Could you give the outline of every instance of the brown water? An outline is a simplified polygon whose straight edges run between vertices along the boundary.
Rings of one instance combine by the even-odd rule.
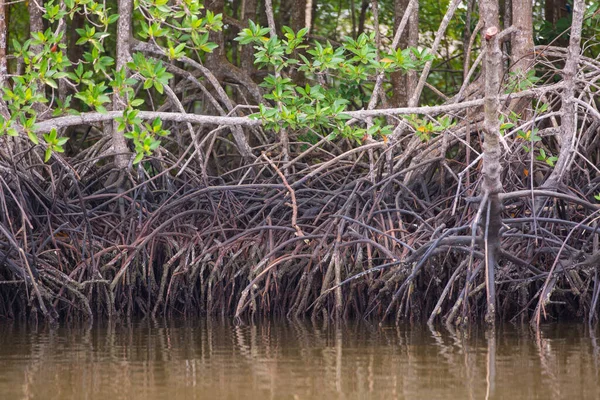
[[[600,395],[598,334],[578,325],[556,325],[544,327],[538,335],[528,329],[502,328],[493,333],[475,329],[467,334],[440,330],[370,326],[364,323],[325,327],[299,323],[273,323],[241,327],[214,322],[139,323],[124,327],[36,329],[4,324],[0,326],[0,399],[102,399],[157,399],[180,400],[203,399],[508,399],[599,399]]]

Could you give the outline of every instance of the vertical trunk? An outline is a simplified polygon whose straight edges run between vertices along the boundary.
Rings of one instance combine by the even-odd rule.
[[[126,66],[126,64],[130,59],[130,40],[131,34],[132,12],[132,0],[119,0],[118,5],[118,11],[120,16],[118,20],[117,29],[116,54],[117,55],[116,62],[116,69],[118,70]]]
[[[211,31],[209,34],[209,41],[216,43],[218,47],[214,49],[212,53],[206,53],[207,66],[218,78],[221,82],[223,79],[220,66],[221,62],[221,58],[225,56],[224,43],[225,45],[224,34],[222,30],[220,31]],[[206,4],[208,9],[216,15],[219,14],[223,14],[224,8],[224,0],[216,0]]]
[[[40,7],[44,4],[43,0],[36,1],[29,1],[28,5],[29,19],[30,35],[36,32],[44,32],[43,21],[43,12]],[[37,114],[38,119],[42,119],[42,113],[44,110],[43,104],[39,103],[34,103],[33,108]],[[29,49],[35,54],[40,54],[43,49],[43,45],[32,45]],[[38,92],[44,95],[44,84],[38,83],[36,87]]]
[[[125,67],[130,58],[130,42],[132,14],[132,0],[120,0],[118,3],[118,11],[120,16],[117,25],[116,50],[116,70],[118,71]],[[115,167],[121,170],[127,167],[129,160],[129,152],[125,138],[122,132],[119,132],[117,128],[118,124],[114,121],[113,125],[109,123],[105,125],[105,130],[112,136],[112,150],[115,157]],[[113,100],[113,110],[122,110],[124,107],[125,100],[115,93]]]
[[[243,0],[231,0],[231,15],[235,18],[241,19],[241,14],[240,9],[243,5]],[[233,25],[228,29],[226,30],[227,34],[227,39],[228,43],[233,43],[235,38],[239,35],[240,31],[238,26]],[[232,64],[238,65],[239,55],[239,46],[234,45],[230,48]],[[225,17],[225,15],[222,16]]]
[[[43,12],[41,8],[45,2],[42,0],[36,1],[29,1],[28,3],[29,21],[30,33],[39,32],[44,32],[43,21]],[[42,49],[42,45],[34,45],[36,46],[31,46],[31,50],[36,54],[40,53]]]
[[[304,27],[306,27],[310,32],[312,25],[313,9],[314,5],[313,0],[305,0],[305,4],[304,9],[305,9],[304,22]]]
[[[287,26],[296,32],[306,26],[306,19],[310,20],[310,7],[312,7],[312,1],[307,2],[307,0],[282,0],[277,20],[278,22],[277,27]],[[307,15],[307,9],[309,10]]]
[[[290,28],[296,32],[306,27],[310,28],[312,13],[312,0],[290,0],[293,5],[291,12],[291,17]],[[304,73],[294,68],[290,72],[290,76],[294,82],[299,86],[304,87],[306,83],[306,79]],[[303,53],[303,50],[295,50],[299,53]]]
[[[61,39],[60,44],[65,46],[67,49],[67,24],[66,19],[64,16],[59,23],[58,33],[61,35]],[[64,102],[67,96],[68,87],[63,79],[59,79],[58,84],[59,88],[58,89],[58,95],[60,102]],[[60,9],[64,11],[66,7],[63,2]]]
[[[8,8],[5,0],[0,0],[0,115],[5,119],[9,119],[9,115],[8,110],[4,101],[1,97],[2,91],[7,82],[7,61],[6,57],[7,43],[7,15],[6,13]],[[12,140],[6,137],[0,142],[0,151],[4,151],[11,152]]]
[[[517,28],[516,33],[512,35],[510,43],[511,60],[512,62],[511,71],[517,74],[519,79],[525,79],[529,70],[533,67],[534,57],[533,53],[534,49],[533,36],[533,12],[531,0],[512,0],[512,25]],[[510,109],[521,116],[523,120],[528,120],[532,114],[529,108],[532,99],[529,96],[524,98],[511,102]]]
[[[375,37],[376,56],[376,60],[379,61],[380,59],[379,52],[381,49],[381,35],[379,21],[379,5],[378,0],[371,0],[371,7],[373,19],[373,25]]]
[[[310,13],[307,14],[307,0],[291,0],[291,16],[290,27],[296,32],[305,27],[306,25],[306,18]]]
[[[570,5],[572,2],[568,0],[546,0],[544,3],[544,17],[546,21],[551,27],[556,28],[556,23],[562,18],[567,18],[570,13]],[[546,38],[552,41],[552,46],[566,46],[568,38],[567,35],[561,35],[558,37],[552,37]],[[562,32],[555,31],[556,35],[557,34]]]
[[[499,30],[499,9],[497,0],[480,0],[480,14],[484,21],[485,45],[484,73],[485,77],[484,121],[483,128],[484,142],[483,171],[483,181],[482,190],[487,203],[482,203],[481,207],[487,207],[484,229],[485,247],[485,263],[487,298],[487,310],[485,319],[488,324],[493,324],[495,320],[496,309],[495,288],[495,270],[496,256],[500,243],[501,207],[498,195],[502,189],[501,176],[501,154],[499,124],[499,106],[500,80],[503,73],[502,62],[502,53],[497,38],[497,34]]]
[[[513,0],[501,0],[502,2],[501,4],[503,8],[502,21],[501,20],[502,29],[505,29],[513,25]],[[502,49],[505,54],[511,54],[511,48],[512,44],[511,41],[504,41],[502,44]]]
[[[310,26],[312,6],[312,0],[283,0],[279,11],[278,26],[288,26],[295,31],[297,31],[307,26]]]
[[[414,8],[409,18],[408,33],[408,47],[417,47],[419,39],[419,2],[417,1],[414,6]],[[418,80],[418,74],[416,70],[408,71],[408,81],[407,83],[410,91],[415,91],[417,86]]]
[[[546,0],[545,3],[544,8],[545,20],[550,23],[554,25],[555,19],[555,2],[558,0]]]
[[[79,38],[79,35],[76,30],[84,28],[85,16],[79,13],[75,13],[72,20],[67,17],[67,31],[65,35],[67,42],[67,46],[66,53],[69,60],[74,66],[82,59],[84,47],[76,44]],[[71,100],[71,104],[74,109],[81,109],[81,100],[74,97]]]
[[[562,72],[565,88],[561,96],[562,105],[561,110],[561,125],[558,139],[560,146],[560,151],[558,159],[550,176],[542,188],[556,189],[560,186],[565,175],[569,170],[574,158],[576,143],[577,119],[577,107],[575,101],[575,89],[577,72],[581,50],[581,36],[585,5],[584,0],[575,0],[573,6],[573,15],[567,56],[564,68]],[[559,260],[555,260],[542,289],[532,322],[538,329],[546,306],[550,302],[550,297],[557,282],[557,276],[554,272]],[[536,210],[542,208],[546,199],[540,199],[536,206]]]
[[[531,68],[533,61],[533,12],[531,0],[512,0],[512,24],[517,28],[517,32],[511,36],[511,41],[512,71],[519,71],[519,73],[524,74]]]
[[[356,9],[355,2],[354,0],[350,0],[350,8],[351,16],[352,28],[351,35],[352,37],[356,37]],[[340,6],[341,8],[341,4],[340,2]]]
[[[206,62],[205,66],[198,64],[197,67],[209,82],[217,94],[216,98],[220,100],[224,107],[228,112],[232,112],[235,108],[233,103],[227,94],[222,83],[228,72],[233,67],[226,57],[225,52],[224,37],[222,32],[210,32],[209,37],[209,41],[216,43],[218,47],[211,53],[206,54]],[[244,158],[248,160],[253,158],[251,150],[249,146],[243,129],[238,126],[234,126],[231,130],[240,153]],[[224,13],[224,0],[216,0],[207,4],[207,8],[216,15]],[[244,61],[247,66],[253,65],[253,53],[245,53]],[[248,10],[249,16],[256,15],[253,7],[249,6]],[[264,13],[258,14],[259,23],[263,25]],[[246,12],[246,4],[242,7],[244,15]]]
[[[569,12],[568,4],[570,4],[573,2],[566,0],[546,0],[544,4],[544,16],[546,21],[553,25],[560,19],[568,16]]]
[[[77,33],[77,29],[81,29],[84,27],[85,17],[83,14],[75,13],[72,20],[69,25],[67,35],[68,43],[67,54],[69,59],[72,63],[76,63],[81,59],[83,52],[83,46],[75,45],[79,38],[79,34]]]
[[[267,17],[266,13],[262,12],[259,12],[257,17],[258,21],[261,26],[265,26],[268,25]],[[258,0],[258,10],[263,10],[265,6],[265,1],[267,0]]]
[[[281,151],[283,164],[287,164],[289,161],[289,140],[287,131],[284,127],[280,132]],[[265,11],[267,15],[268,24],[270,31],[270,37],[273,38],[276,36],[276,28],[273,11],[272,0],[265,0]],[[275,68],[274,75],[278,80],[281,76],[279,71]],[[283,172],[287,178],[288,172],[288,167],[284,165]],[[282,103],[278,101],[276,106],[281,110]]]
[[[292,15],[294,11],[294,0],[280,0],[280,6],[278,11],[277,19],[279,26],[287,26],[291,27],[291,21],[293,20]]]
[[[514,4],[513,0],[504,0],[503,4],[504,10],[503,19],[502,23],[503,29],[505,29],[513,25],[513,14]],[[523,0],[517,0],[517,2],[521,1]]]
[[[468,73],[470,66],[471,61],[470,59],[471,51],[471,47],[470,45],[473,34],[471,28],[471,21],[474,8],[475,4],[475,0],[467,0],[467,7],[465,19],[465,28],[462,39],[463,43],[464,60],[463,61],[463,81],[467,80]]]
[[[565,85],[565,88],[561,96],[562,103],[561,112],[561,126],[558,141],[560,146],[560,150],[557,161],[553,170],[547,181],[542,185],[546,188],[557,189],[561,183],[566,173],[570,169],[575,151],[575,144],[577,125],[577,109],[574,101],[576,80],[575,79],[579,62],[581,49],[581,37],[582,27],[585,5],[583,0],[575,0],[573,10],[573,20],[571,28],[570,42],[567,51],[567,57],[564,68],[562,73]]]
[[[7,73],[7,61],[6,57],[7,43],[7,33],[6,12],[7,8],[5,0],[0,0],[0,88],[4,87],[5,82]]]
[[[445,34],[450,22],[459,6],[463,2],[460,0],[451,0],[445,14],[435,35],[435,38],[430,52],[433,54],[438,54],[438,50],[441,42]],[[411,95],[408,106],[412,107],[417,106],[428,76],[432,66],[432,59],[425,64],[425,65],[416,86],[414,91]],[[498,19],[498,7],[496,2],[496,22]],[[494,25],[498,27],[498,24]]]
[[[369,0],[363,0],[361,4],[361,8],[359,16],[358,27],[358,29],[355,35],[355,37],[359,36],[360,34],[364,32],[366,19],[366,15],[369,5]]]
[[[411,71],[407,73],[396,71],[391,74],[391,79],[393,90],[391,100],[391,107],[406,107],[411,93],[413,92],[416,86],[417,76],[416,71]],[[418,2],[417,2],[409,18],[406,32],[401,35],[399,44],[399,48],[404,49],[408,47],[416,47],[418,44]],[[410,0],[396,0],[394,4],[394,31],[397,30]]]
[[[254,62],[254,50],[252,46],[241,46],[240,66],[249,76],[254,77],[255,73]],[[245,26],[249,25],[249,20],[256,21],[257,0],[243,0],[241,14],[241,18]]]
[[[395,71],[390,76],[393,88],[390,107],[406,107],[408,104],[408,100],[411,92],[408,87],[408,75],[400,71]],[[394,3],[394,31],[398,29],[398,27],[410,0],[396,0]],[[399,48],[404,49],[409,47],[409,33],[407,29],[407,32],[403,33],[400,39]],[[408,28],[410,29],[410,22],[409,20]]]

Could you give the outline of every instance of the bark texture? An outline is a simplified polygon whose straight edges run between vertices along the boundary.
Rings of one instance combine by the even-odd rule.
[[[575,101],[575,92],[577,71],[580,58],[581,46],[581,39],[583,19],[585,5],[583,0],[575,0],[574,4],[572,25],[569,45],[567,51],[567,56],[564,68],[562,72],[565,88],[561,95],[562,104],[561,111],[561,125],[558,139],[560,146],[560,152],[555,166],[551,174],[543,186],[545,188],[558,189],[570,167],[572,163],[575,150],[575,143],[577,127],[577,107]]]
[[[519,79],[525,79],[529,70],[533,67],[534,60],[533,23],[532,0],[511,0],[512,10],[511,14],[512,20],[512,24],[517,30],[511,37],[510,45],[511,57],[511,71],[515,73]],[[524,98],[520,100],[511,102],[510,109],[516,113],[521,115],[522,120],[528,120],[531,114],[530,110],[531,98]]]
[[[517,30],[511,38],[512,65],[511,70],[525,73],[531,68],[533,61],[533,51],[534,47],[533,38],[533,19],[532,2],[529,0],[512,0],[512,21]]]
[[[391,74],[391,78],[393,90],[391,101],[392,107],[406,107],[411,93],[415,90],[417,78],[416,71],[411,71],[407,73],[396,71]],[[404,49],[408,47],[416,47],[418,44],[418,1],[410,14],[406,31],[400,36],[399,48]],[[401,21],[408,6],[410,0],[396,0],[394,4],[394,31],[398,29]]]
[[[116,70],[118,71],[125,67],[130,58],[131,19],[132,11],[132,0],[120,0],[118,3],[118,10],[120,17],[117,24],[116,59]],[[129,150],[123,133],[118,131],[116,121],[113,125],[105,124],[112,138],[112,149],[115,159],[114,161],[117,168],[122,170],[127,167],[129,160]],[[123,110],[125,100],[115,93],[113,100],[113,109],[116,111]]]
[[[483,134],[484,138],[483,151],[483,183],[482,188],[487,204],[481,204],[482,207],[487,207],[484,227],[485,259],[485,269],[487,296],[487,310],[485,319],[488,324],[493,324],[496,316],[495,271],[496,255],[500,247],[501,207],[500,201],[498,196],[502,189],[501,176],[501,162],[502,150],[500,145],[499,118],[499,108],[500,78],[502,74],[502,54],[497,37],[499,30],[499,8],[497,0],[484,0],[479,3],[484,21],[485,55],[484,61],[485,75],[485,92]]]
[[[7,70],[7,61],[6,57],[7,41],[6,6],[6,0],[0,0],[0,87],[3,87],[6,78]]]
[[[30,33],[31,35],[35,32],[44,32],[44,26],[42,17],[43,13],[42,8],[44,3],[43,0],[39,0],[37,1],[29,1],[28,6],[29,17]],[[45,108],[43,104],[39,103],[34,103],[33,108],[37,114],[37,119],[40,120],[44,118],[44,114]],[[33,45],[29,47],[33,54],[40,54],[43,49],[43,45]],[[41,83],[37,83],[37,92],[43,93],[44,89],[44,85]]]
[[[0,91],[7,83],[7,57],[6,59],[7,51],[7,6],[5,0],[0,0]],[[6,150],[6,154],[12,153],[12,140],[5,136],[0,143],[0,151]],[[7,120],[10,117],[4,100],[0,98],[0,115]]]
[[[241,46],[240,59],[240,65],[243,71],[247,74],[253,77],[256,71],[254,64],[254,49],[250,46]],[[241,17],[244,24],[244,26],[249,26],[249,20],[256,21],[257,0],[244,0],[242,3]]]

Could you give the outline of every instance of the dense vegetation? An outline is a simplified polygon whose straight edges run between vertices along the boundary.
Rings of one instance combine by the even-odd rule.
[[[465,323],[474,320],[520,319],[539,324],[544,318],[569,317],[597,320],[600,289],[597,221],[600,217],[600,114],[596,95],[600,74],[598,5],[583,2],[509,0],[417,1],[233,0],[229,1],[167,0],[0,1],[0,207],[0,317],[42,317],[48,320],[100,317],[223,314],[244,319],[256,315],[387,318]]]

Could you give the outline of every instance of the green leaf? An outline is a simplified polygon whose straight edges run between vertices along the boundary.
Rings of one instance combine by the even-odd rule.
[[[158,140],[153,141],[150,145],[150,150],[154,151],[155,150],[160,146],[161,142]]]
[[[46,79],[45,81],[46,85],[50,86],[53,89],[58,89],[58,84],[52,79]]]
[[[550,157],[549,157],[545,160],[547,164],[551,167],[554,167],[555,163],[558,159],[558,157],[554,156]]]
[[[133,164],[137,164],[143,159],[144,155],[144,153],[140,152],[141,153],[137,153],[135,158],[134,159]]]
[[[31,141],[32,142],[36,145],[40,144],[39,143],[39,140],[34,131],[28,130],[27,133],[28,136]]]

